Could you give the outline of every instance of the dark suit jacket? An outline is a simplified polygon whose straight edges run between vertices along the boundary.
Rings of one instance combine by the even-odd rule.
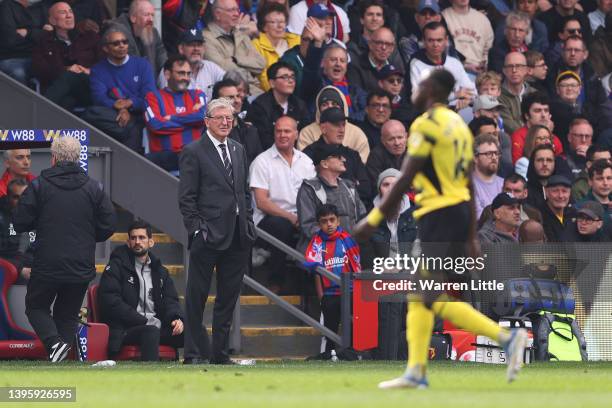
[[[255,238],[255,230],[252,218],[251,194],[247,183],[248,172],[246,151],[241,144],[230,138],[226,139],[233,170],[233,185],[226,173],[219,153],[206,133],[199,140],[186,146],[181,153],[179,164],[181,175],[179,189],[179,205],[189,237],[189,247],[198,229],[207,247],[218,250],[227,249],[231,244],[237,218],[238,219],[241,245],[253,242]],[[240,215],[236,218],[236,206]]]

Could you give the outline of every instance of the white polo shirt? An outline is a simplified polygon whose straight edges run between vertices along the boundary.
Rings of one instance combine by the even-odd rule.
[[[316,172],[312,160],[304,153],[296,149],[292,150],[294,151],[291,167],[278,151],[275,145],[274,145],[256,157],[250,167],[250,187],[268,190],[270,199],[283,210],[297,214],[296,200],[298,191],[304,179],[309,179],[316,176]],[[256,225],[264,218],[265,214],[255,206],[254,211],[254,222]]]

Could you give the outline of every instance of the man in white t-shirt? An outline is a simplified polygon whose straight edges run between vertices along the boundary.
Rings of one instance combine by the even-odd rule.
[[[476,75],[486,70],[488,59],[488,54],[493,44],[494,34],[491,24],[485,15],[469,6],[470,0],[450,0],[451,6],[442,11],[443,16],[454,40],[455,48],[466,58],[464,65],[467,72]]]
[[[290,32],[301,35],[305,25],[309,8],[317,5],[328,8],[334,11],[333,20],[333,37],[344,43],[348,42],[350,30],[350,26],[348,17],[345,11],[340,7],[335,5],[329,0],[303,0],[291,7],[290,12],[289,21],[287,29]]]
[[[254,209],[254,223],[260,228],[287,244],[294,247],[297,242],[297,234],[299,227],[296,204],[297,194],[303,180],[315,177],[316,173],[312,160],[304,153],[294,148],[298,135],[297,124],[295,120],[288,116],[283,116],[276,121],[274,128],[274,144],[255,159],[250,168],[250,186],[252,190],[256,205]],[[269,288],[278,293],[284,281],[284,272],[285,254],[272,246],[269,262]]]

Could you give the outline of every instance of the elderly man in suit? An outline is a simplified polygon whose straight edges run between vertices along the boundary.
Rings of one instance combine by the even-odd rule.
[[[228,137],[232,129],[234,118],[233,106],[229,100],[220,98],[210,102],[205,120],[207,131],[199,140],[185,147],[180,158],[180,169],[179,204],[189,236],[190,260],[185,302],[186,316],[185,339],[185,364],[210,363],[216,364],[233,364],[226,352],[233,311],[241,289],[242,279],[248,265],[250,247],[256,238],[252,215],[251,198],[247,180],[248,173],[246,152],[242,145]],[[203,313],[215,267],[217,280],[217,291],[213,316],[212,350],[210,346],[206,329],[202,327]]]

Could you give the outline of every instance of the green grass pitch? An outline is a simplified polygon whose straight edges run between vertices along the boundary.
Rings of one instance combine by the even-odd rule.
[[[0,387],[48,386],[77,387],[77,403],[54,403],[49,406],[76,407],[133,408],[150,407],[263,407],[267,408],[330,407],[370,407],[375,408],[398,407],[414,408],[433,407],[501,408],[505,407],[520,408],[532,407],[545,408],[612,407],[612,363],[537,363],[526,366],[515,383],[509,384],[505,382],[505,366],[470,363],[434,362],[429,367],[430,389],[381,391],[376,388],[377,382],[399,376],[405,365],[400,362],[258,362],[256,366],[245,367],[225,366],[182,366],[176,363],[121,363],[111,368],[93,368],[88,365],[71,362],[54,365],[38,362],[0,362]],[[36,406],[40,408],[41,403],[9,404],[18,407]],[[0,401],[0,408],[9,405]]]

